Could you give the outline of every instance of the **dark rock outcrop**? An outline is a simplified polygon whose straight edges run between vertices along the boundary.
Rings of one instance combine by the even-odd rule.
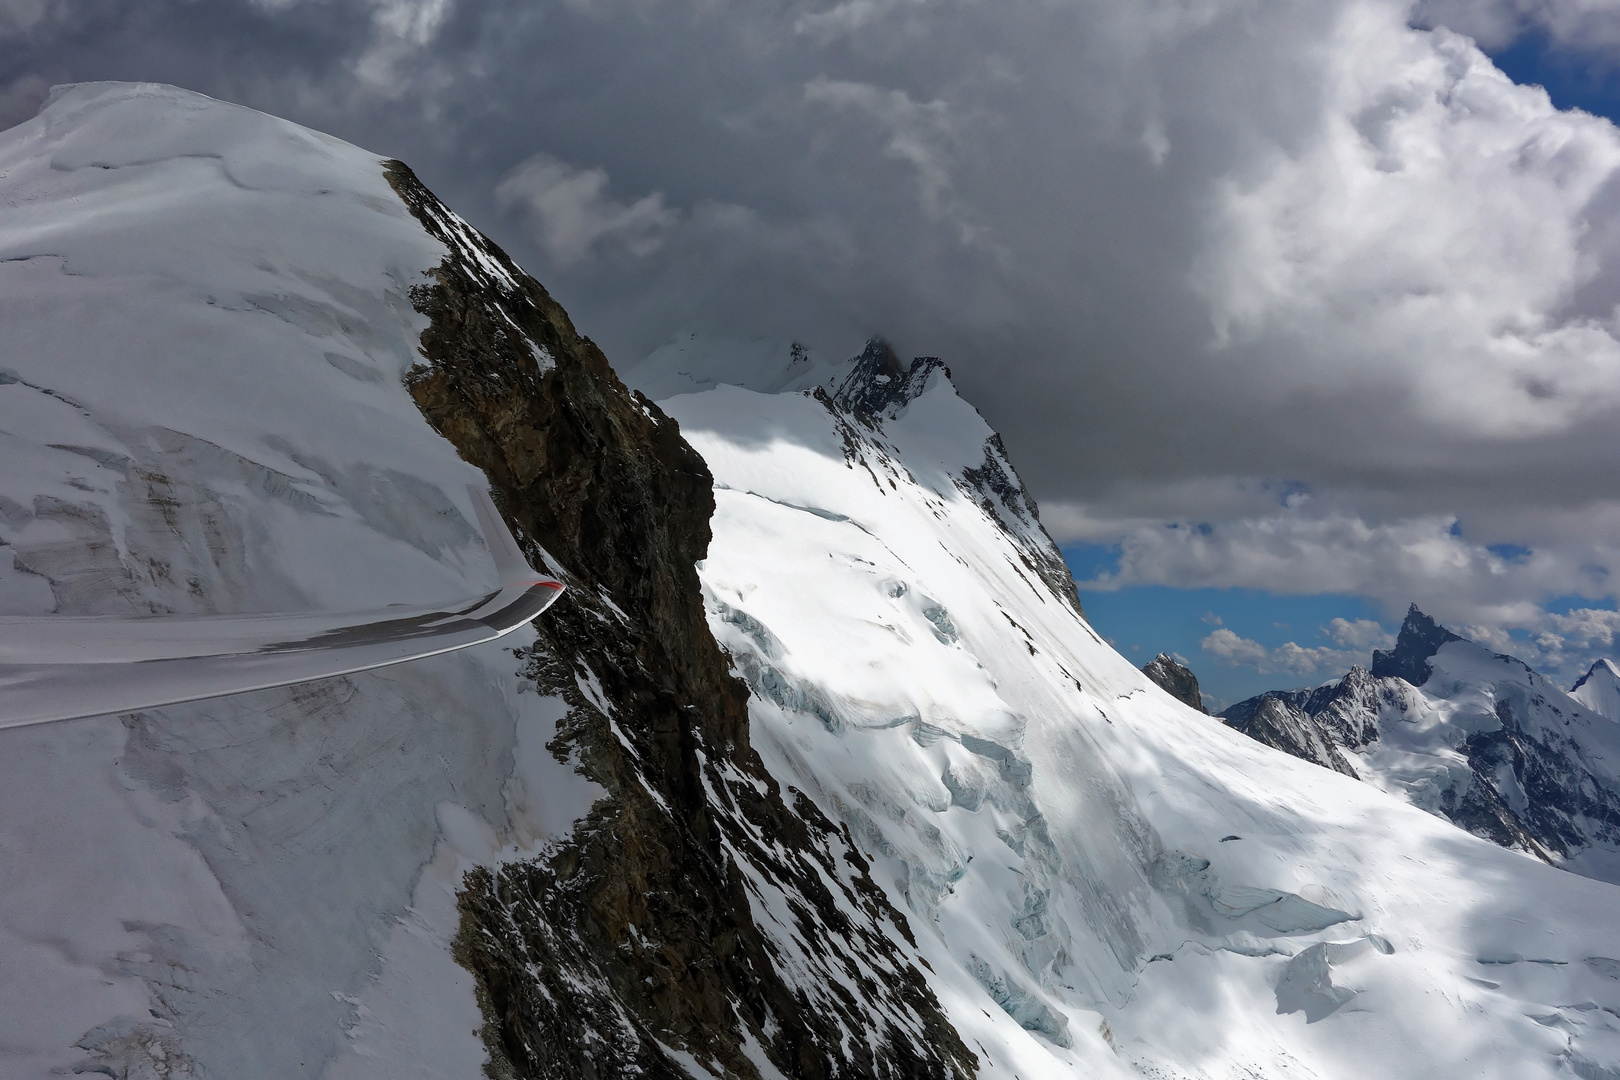
[[[1302,705],[1302,710],[1310,716],[1324,736],[1339,746],[1352,750],[1366,746],[1378,739],[1380,734],[1378,719],[1384,707],[1383,690],[1378,679],[1366,669],[1356,665],[1339,682],[1326,684],[1313,690]],[[1393,700],[1400,695],[1390,695]]]
[[[854,367],[833,392],[833,401],[840,407],[864,419],[891,418],[924,391],[933,371],[943,371],[948,378],[950,373],[942,360],[934,357],[918,357],[905,367],[890,345],[879,336],[868,341],[862,354],[855,360]]]
[[[1459,776],[1441,768],[1434,771],[1436,786],[1422,803],[1473,834],[1554,863],[1594,843],[1620,844],[1620,787],[1581,741],[1572,725],[1591,722],[1592,715],[1516,658],[1487,651],[1439,625],[1415,606],[1410,607],[1393,650],[1375,652],[1371,672],[1355,666],[1343,679],[1314,688],[1270,691],[1232,706],[1220,714],[1225,723],[1267,745],[1346,774],[1358,775],[1348,752],[1366,748],[1385,735],[1382,725],[1401,726],[1414,709],[1423,714],[1436,700],[1420,687],[1431,680],[1434,656],[1448,643],[1462,642],[1475,653],[1472,670],[1490,673],[1479,687],[1465,687],[1424,744],[1422,735],[1404,734],[1403,749],[1420,754],[1463,754],[1469,769]],[[1490,713],[1479,714],[1469,695],[1481,692],[1478,699],[1492,702]]]
[[[1560,709],[1535,686],[1542,678],[1533,674],[1529,686],[1499,686],[1494,710],[1499,727],[1471,732],[1460,748],[1469,763],[1473,782],[1446,792],[1441,807],[1446,816],[1466,830],[1505,846],[1522,849],[1548,861],[1568,856],[1595,842],[1620,843],[1620,792],[1591,767],[1585,748],[1567,736],[1532,721],[1531,714]]]
[[[1297,757],[1351,777],[1358,775],[1329,736],[1325,734],[1308,712],[1282,694],[1266,694],[1257,699],[1241,721],[1226,721],[1235,729],[1259,742]]]
[[[1141,669],[1154,683],[1178,700],[1201,712],[1209,712],[1204,706],[1197,678],[1188,667],[1162,651],[1151,661]]]
[[[706,554],[713,499],[708,469],[657,406],[625,389],[593,342],[577,334],[561,307],[493,244],[446,210],[403,164],[391,162],[388,179],[416,217],[451,253],[411,298],[430,323],[406,385],[431,424],[489,477],[504,515],[533,560],[568,582],[570,593],[537,624],[539,642],[516,659],[541,690],[570,706],[551,748],[607,791],[570,838],[544,857],[467,875],[456,955],[476,977],[493,1077],[600,1078],[685,1076],[669,1051],[685,1052],[717,1076],[759,1077],[743,1048],[755,1042],[784,1075],[797,1078],[946,1078],[972,1075],[977,1062],[945,1019],[918,966],[907,922],[874,884],[852,843],[797,792],[780,790],[749,745],[747,694],[707,629],[694,564]],[[756,906],[791,913],[793,926],[762,928],[750,914]]]
[[[1270,691],[1237,703],[1218,714],[1223,722],[1269,746],[1349,776],[1360,776],[1342,750],[1363,747],[1379,737],[1378,718],[1382,707],[1380,683],[1364,669],[1356,665],[1341,680],[1310,688]]]
[[[1459,636],[1440,626],[1431,618],[1419,610],[1414,602],[1409,608],[1393,650],[1375,650],[1372,656],[1371,675],[1378,678],[1398,677],[1415,686],[1422,686],[1431,674],[1430,659],[1448,642],[1462,640]]]

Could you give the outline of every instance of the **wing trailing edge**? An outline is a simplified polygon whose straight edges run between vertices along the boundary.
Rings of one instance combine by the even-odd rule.
[[[129,711],[355,673],[469,647],[498,638],[532,621],[560,596],[564,584],[531,568],[486,491],[469,487],[481,531],[497,567],[499,588],[446,605],[396,606],[366,612],[137,617],[69,616],[0,616],[0,728]]]

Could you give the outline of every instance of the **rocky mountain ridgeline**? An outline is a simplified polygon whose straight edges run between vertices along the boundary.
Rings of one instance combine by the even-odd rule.
[[[408,388],[430,422],[487,475],[517,536],[570,584],[569,600],[537,625],[541,642],[518,659],[543,692],[566,698],[572,709],[551,746],[609,792],[565,845],[545,859],[471,872],[460,897],[464,923],[456,954],[478,978],[493,1075],[520,1077],[683,1077],[668,1053],[675,1047],[723,1076],[760,1076],[744,1047],[755,1043],[775,1067],[793,1078],[970,1076],[975,1060],[943,1018],[915,958],[890,943],[910,938],[904,918],[869,880],[861,854],[809,803],[773,782],[749,747],[746,687],[733,677],[705,622],[694,565],[705,556],[714,504],[708,470],[657,406],[625,388],[594,344],[577,334],[560,306],[495,245],[460,222],[400,162],[390,162],[387,177],[416,218],[453,252],[411,296],[430,324],[421,337],[425,362],[407,375]],[[786,943],[755,920],[757,905],[783,906],[795,915]],[[800,961],[791,974],[783,968],[787,949]]]
[[[1606,1075],[1617,1064],[1620,951],[1611,888],[1468,837],[1438,817],[1478,803],[1480,827],[1574,869],[1603,846],[1614,669],[1598,669],[1569,697],[1516,663],[1417,623],[1389,661],[1421,681],[1363,671],[1329,687],[1271,695],[1245,720],[1370,782],[1334,777],[1225,731],[1153,686],[1202,702],[1185,664],[1138,671],[1083,620],[1072,581],[1001,441],[930,357],[904,363],[879,339],[844,366],[785,342],[710,346],[687,334],[636,366],[670,365],[657,403],[630,390],[543,287],[436,199],[406,166],[262,114],[161,85],[101,84],[58,90],[40,117],[0,136],[0,299],[9,345],[0,384],[8,467],[0,472],[0,594],[10,615],[350,610],[485,588],[491,559],[467,517],[466,488],[487,482],[528,559],[570,586],[532,632],[387,669],[147,711],[6,729],[0,802],[1,1072],[9,1075],[431,1080],[465,1076],[775,1080],[1353,1075],[1471,1078],[1484,1044],[1502,1076]]]
[[[961,469],[956,483],[1016,542],[1024,567],[1044,583],[1047,589],[1083,618],[1084,614],[1072,574],[1040,520],[1038,507],[1011,462],[1000,434],[992,430],[983,445],[983,461]],[[905,366],[890,344],[881,337],[872,337],[861,354],[851,360],[848,373],[833,381],[830,390],[816,389],[826,403],[862,426],[877,445],[886,447],[881,437],[885,421],[898,420],[910,403],[925,394],[934,379],[951,380],[950,368],[938,357],[916,357]]]
[[[1612,850],[1620,840],[1620,790],[1612,716],[1604,712],[1620,683],[1610,662],[1602,659],[1566,694],[1516,658],[1491,652],[1446,629],[1412,605],[1392,649],[1374,651],[1370,668],[1354,667],[1342,679],[1312,688],[1270,691],[1234,704],[1218,715],[1224,723],[1266,745],[1343,774],[1377,784],[1493,842],[1580,870],[1582,852]],[[1607,877],[1612,871],[1594,865],[1593,874]]]

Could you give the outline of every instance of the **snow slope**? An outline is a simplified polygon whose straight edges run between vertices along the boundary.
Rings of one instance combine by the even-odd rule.
[[[1021,489],[982,483],[997,441],[940,368],[916,365],[911,392],[863,418],[820,393],[763,394],[727,385],[662,401],[716,476],[715,538],[701,571],[711,626],[750,685],[753,740],[779,781],[809,794],[874,860],[874,876],[910,914],[939,995],[988,1077],[1144,1076],[1167,1078],[1596,1077],[1620,1072],[1620,891],[1493,846],[1374,788],[1268,749],[1175,701],[1099,639],[1060,590],[1034,572],[1038,525],[1020,511]],[[838,387],[839,401],[868,400],[874,386]]]
[[[709,623],[752,688],[752,737],[777,780],[806,794],[872,856],[873,876],[909,917],[935,991],[987,1077],[1602,1077],[1620,1069],[1620,943],[1613,887],[1554,870],[1472,837],[1375,789],[1270,751],[1173,701],[1090,632],[999,442],[931,360],[902,369],[873,347],[828,395],[752,393],[707,377],[689,351],[680,378],[710,390],[667,403],[716,475],[715,537],[702,572]],[[165,87],[98,84],[58,92],[39,118],[0,136],[0,326],[0,615],[198,613],[366,609],[474,594],[495,578],[465,488],[484,479],[433,432],[401,383],[424,328],[408,292],[447,252],[409,213],[370,154],[268,117]],[[543,850],[601,794],[546,750],[566,703],[536,695],[494,644],[373,673],[156,710],[0,732],[0,1069],[7,1077],[477,1077],[485,1059],[472,980],[450,957],[458,885],[467,869]],[[843,908],[845,934],[816,935],[780,876],[751,895],[812,1003],[867,1003],[865,982],[898,981],[912,945],[837,957],[886,920]],[[784,368],[771,388],[821,381]],[[751,841],[793,856],[780,835]],[[632,701],[601,706],[628,723]]]
[[[1491,651],[1443,629],[1414,607],[1408,614],[1393,650],[1375,652],[1371,670],[1355,667],[1342,679],[1306,689],[1272,691],[1236,704],[1220,714],[1227,723],[1266,744],[1365,781],[1494,842],[1607,881],[1620,882],[1620,726],[1605,712],[1619,696],[1612,667],[1601,660],[1568,695],[1518,659]]]
[[[1620,671],[1610,659],[1599,659],[1591,668],[1571,689],[1570,696],[1592,712],[1613,720],[1620,720]]]
[[[0,615],[341,611],[431,603],[486,592],[497,579],[466,488],[487,482],[430,428],[401,384],[423,325],[406,292],[446,254],[388,187],[376,156],[277,119],[164,86],[89,84],[59,89],[39,117],[0,135],[0,462]],[[538,846],[583,813],[596,791],[544,751],[561,707],[524,690],[509,651],[494,643],[384,671],[132,714],[0,731],[0,1073],[17,1078],[100,1071],[123,1077],[476,1077],[485,1057],[470,976],[452,961],[446,944],[458,918],[451,891],[466,865]]]

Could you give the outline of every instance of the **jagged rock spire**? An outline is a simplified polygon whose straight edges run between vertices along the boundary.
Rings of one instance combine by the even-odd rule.
[[[1464,639],[1439,625],[1413,603],[1409,608],[1393,650],[1374,650],[1370,672],[1374,677],[1400,677],[1415,686],[1422,686],[1432,672],[1429,661],[1442,646],[1449,642]]]
[[[890,344],[881,337],[873,336],[867,343],[863,352],[855,361],[854,367],[834,391],[833,398],[837,405],[863,418],[893,417],[926,389],[929,377],[935,370],[943,370],[948,379],[950,374],[943,361],[935,357],[917,357],[905,368]]]

